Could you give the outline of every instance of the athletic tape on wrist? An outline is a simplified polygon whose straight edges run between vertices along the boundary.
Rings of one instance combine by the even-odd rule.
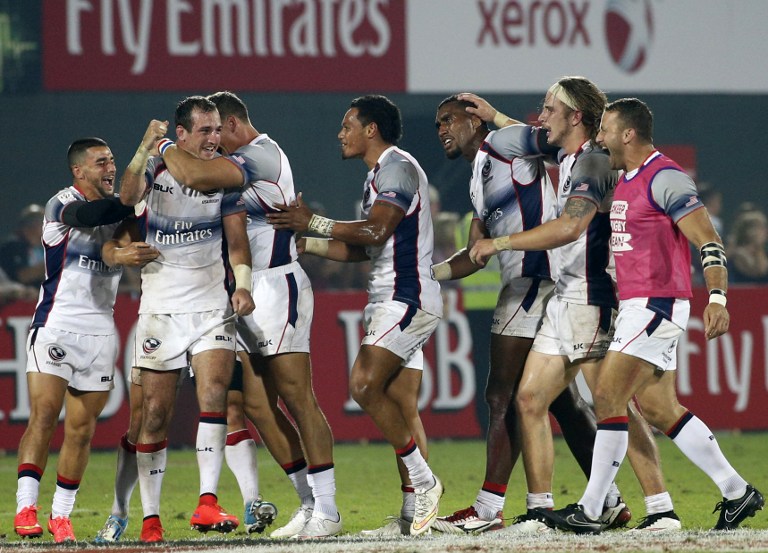
[[[336,221],[314,214],[313,214],[308,225],[308,230],[309,230],[325,237],[330,237]]]
[[[329,247],[329,240],[326,239],[309,237],[305,239],[304,252],[305,253],[316,255],[322,257],[326,257]]]
[[[700,249],[700,254],[703,271],[711,267],[721,267],[726,268],[727,264],[727,260],[724,248],[722,244],[715,242],[710,242],[703,245]]]
[[[493,245],[498,251],[502,251],[511,249],[509,236],[498,237],[493,239]]]
[[[146,169],[146,165],[149,158],[149,150],[141,143],[128,166],[128,170],[135,174],[142,175]]]
[[[713,289],[709,291],[709,303],[716,303],[726,307],[727,300],[726,293],[721,289]]]
[[[504,127],[509,119],[509,117],[499,111],[497,111],[493,118],[493,122],[496,127],[500,128]]]
[[[431,271],[431,276],[433,280],[439,281],[450,280],[452,277],[452,270],[450,264],[446,261],[433,265],[430,267]]]
[[[233,267],[233,271],[235,279],[235,283],[236,289],[244,289],[250,293],[252,288],[252,270],[250,266],[243,264],[239,264]]]

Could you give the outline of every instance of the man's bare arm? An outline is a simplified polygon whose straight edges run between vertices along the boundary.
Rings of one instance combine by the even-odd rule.
[[[168,169],[174,178],[186,186],[203,192],[227,188],[239,188],[245,184],[243,173],[235,163],[227,157],[220,157],[210,160],[202,160],[174,145],[164,147],[162,155]]]
[[[597,212],[597,207],[592,201],[579,197],[573,197],[568,199],[561,215],[556,219],[547,222],[532,229],[506,236],[482,240],[475,244],[470,252],[470,258],[483,267],[489,258],[503,250],[532,251],[540,251],[552,249],[574,242],[587,228]]]

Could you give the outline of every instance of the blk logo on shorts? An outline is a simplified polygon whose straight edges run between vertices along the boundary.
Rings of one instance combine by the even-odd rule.
[[[59,361],[63,360],[66,356],[66,352],[61,347],[57,346],[50,346],[48,349],[48,354],[50,358],[54,361]]]
[[[158,339],[154,338],[148,338],[144,340],[142,348],[145,354],[149,354],[157,350],[160,346],[162,342]]]

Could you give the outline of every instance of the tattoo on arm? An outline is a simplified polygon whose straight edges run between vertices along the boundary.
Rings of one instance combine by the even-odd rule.
[[[595,211],[596,207],[593,203],[582,198],[569,198],[566,203],[564,209],[564,213],[574,218],[583,218],[589,215]]]

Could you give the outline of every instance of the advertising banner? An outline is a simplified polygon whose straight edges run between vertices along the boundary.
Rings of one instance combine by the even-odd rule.
[[[699,289],[694,297],[689,326],[678,347],[678,389],[680,401],[713,429],[768,430],[764,407],[768,400],[768,288],[734,288],[729,291],[728,305],[731,316],[731,332],[716,340],[708,341],[704,338],[702,314],[707,295]],[[473,364],[472,331],[485,333],[485,329],[471,329],[455,294],[448,297],[447,315],[425,349],[427,364],[423,378],[420,400],[422,418],[429,438],[482,438],[477,409],[484,409],[483,383],[477,383],[477,375],[485,372]],[[362,337],[362,310],[366,302],[365,293],[317,292],[315,300],[315,316],[312,339],[312,356],[315,392],[333,431],[335,439],[340,441],[381,440],[381,433],[348,394],[348,375]],[[34,305],[28,303],[15,303],[0,308],[0,418],[0,449],[15,451],[30,415],[25,370],[25,340]],[[133,341],[138,301],[121,295],[116,306],[116,316],[122,347],[113,390],[99,422],[93,445],[97,448],[114,448],[128,424],[127,388],[125,382],[130,363],[124,353]],[[171,445],[193,444],[198,412],[191,385],[184,385],[170,437]],[[52,447],[59,448],[64,433],[60,424]]]
[[[408,92],[474,91],[506,93],[541,92],[563,75],[585,75],[613,97],[622,92],[764,93],[768,91],[768,71],[757,70],[756,61],[768,57],[768,44],[762,38],[762,27],[768,19],[768,2],[753,0],[726,2],[718,0],[448,0],[437,2],[412,0],[408,2]]]
[[[367,300],[366,293],[327,293],[315,293],[315,313],[311,346],[315,393],[337,440],[381,439],[381,435],[371,420],[348,395],[348,375],[362,339],[362,312]],[[476,411],[477,391],[472,353],[471,331],[463,312],[456,307],[457,296],[451,295],[453,306],[425,348],[426,367],[423,376],[419,403],[424,424],[433,438],[449,437],[466,438],[481,436],[481,430]],[[25,346],[28,328],[34,308],[34,304],[17,302],[0,308],[0,386],[5,391],[0,397],[0,449],[15,450],[24,431],[30,413],[25,372],[26,361]],[[139,300],[120,294],[114,311],[121,345],[114,387],[97,428],[93,446],[97,448],[113,448],[127,428],[129,411],[126,378],[130,373],[131,354],[126,354],[133,344]],[[186,382],[182,390],[169,439],[172,445],[193,444],[198,416],[198,410],[191,383]],[[63,436],[63,425],[59,425],[52,446],[59,448]]]
[[[319,92],[357,90],[402,91],[405,87],[405,67],[404,2],[380,0],[305,0],[301,2],[274,0],[43,0],[44,88],[49,91],[80,90],[140,90],[149,91],[230,89],[241,91],[315,91]]]
[[[758,69],[755,61],[768,58],[768,43],[762,39],[764,22],[768,19],[768,2],[757,0],[726,2],[719,0],[153,0],[42,0],[43,87],[48,91],[154,91],[231,89],[246,92],[268,91],[323,92],[436,92],[467,90],[486,93],[540,93],[560,76],[577,74],[589,77],[610,93],[768,93],[768,71]]]

